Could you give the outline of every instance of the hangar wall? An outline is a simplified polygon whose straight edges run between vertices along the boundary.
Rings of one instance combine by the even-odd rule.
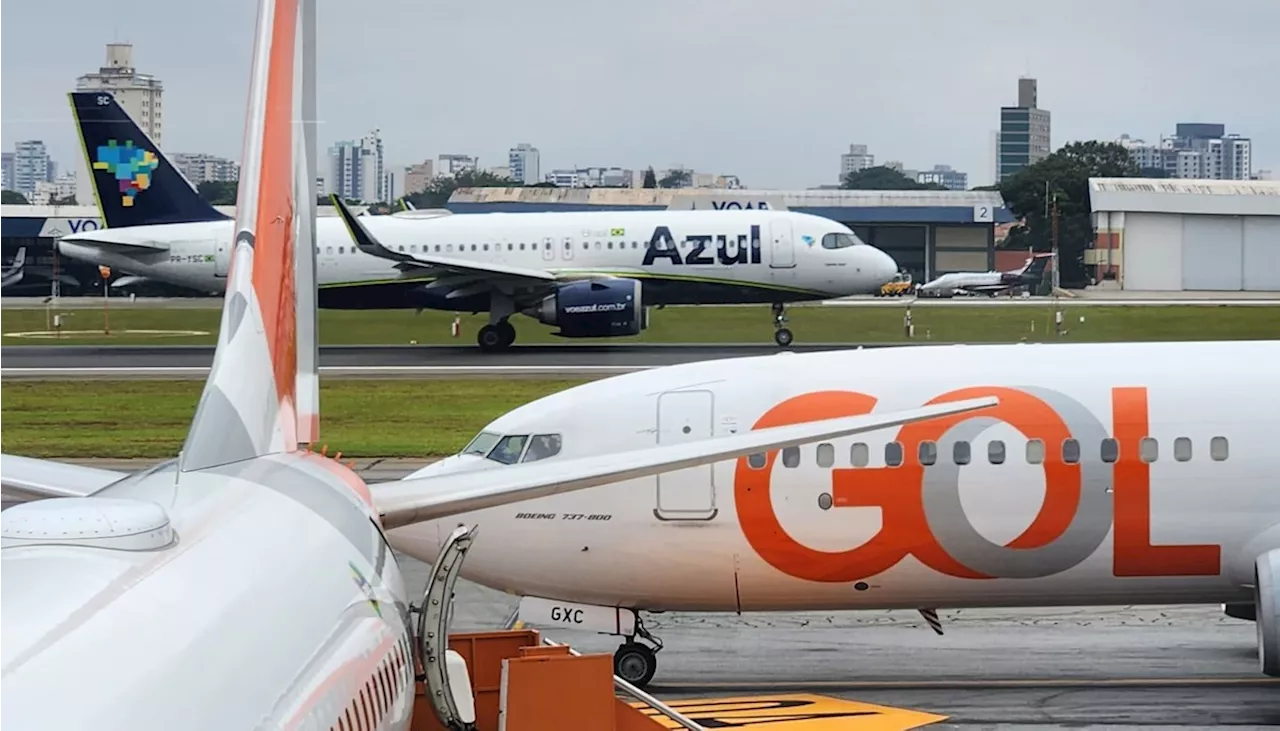
[[[1123,258],[1123,285],[1126,289],[1177,291],[1280,291],[1280,217],[1222,216],[1214,215],[1164,213],[1127,213],[1124,219]]]

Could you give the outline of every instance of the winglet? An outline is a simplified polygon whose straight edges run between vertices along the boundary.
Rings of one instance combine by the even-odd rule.
[[[232,252],[218,342],[211,370],[180,459],[180,469],[191,471],[297,449],[298,437],[296,404],[297,358],[295,286],[295,182],[293,126],[294,106],[294,72],[299,0],[261,0],[258,15]]]
[[[345,225],[354,242],[361,251],[370,255],[394,261],[415,261],[414,257],[402,252],[395,252],[379,243],[350,210],[337,194],[330,194],[331,201]]]

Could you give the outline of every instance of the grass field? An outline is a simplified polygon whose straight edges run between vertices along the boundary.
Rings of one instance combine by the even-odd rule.
[[[1161,307],[1064,305],[1065,338],[1074,341],[1253,339],[1280,337],[1280,306],[1177,306]],[[0,317],[5,345],[94,344],[214,344],[220,315],[217,309],[160,309],[123,306],[107,313],[112,335],[103,334],[104,316],[101,309],[70,310],[63,329],[88,332],[57,338],[12,335],[49,329],[46,311],[5,309]],[[320,342],[329,345],[432,344],[473,345],[476,331],[486,322],[485,315],[464,316],[461,337],[450,337],[452,314],[438,311],[320,311]],[[911,309],[917,339],[946,342],[1007,342],[1052,340],[1053,308],[1048,304],[1021,306],[922,306]],[[751,307],[676,307],[652,311],[651,327],[637,337],[587,341],[595,343],[772,343],[773,331],[767,306]],[[878,343],[903,341],[903,308],[810,306],[788,309],[797,343]],[[551,334],[552,329],[521,315],[512,319],[520,343],[572,343]],[[122,335],[125,330],[183,330],[209,333],[193,336]]]
[[[204,384],[199,381],[98,381],[83,383],[59,382],[8,382],[4,387],[0,415],[4,428],[0,438],[0,450],[32,457],[162,458],[177,456]],[[516,406],[575,385],[582,381],[517,379],[513,380],[455,380],[431,382],[428,400],[423,385],[407,381],[329,381],[321,384],[322,419],[321,432],[331,454],[340,449],[344,456],[433,457],[455,453],[486,423]]]

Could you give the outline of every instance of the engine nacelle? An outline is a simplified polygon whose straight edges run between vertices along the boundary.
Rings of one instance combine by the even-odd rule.
[[[1263,554],[1256,559],[1255,566],[1254,596],[1256,608],[1256,622],[1260,668],[1263,674],[1274,677],[1280,676],[1280,549],[1275,549]]]
[[[647,314],[642,303],[641,282],[630,279],[611,279],[566,283],[536,306],[524,312],[545,324],[560,327],[557,335],[573,338],[610,337],[636,335],[647,327]]]

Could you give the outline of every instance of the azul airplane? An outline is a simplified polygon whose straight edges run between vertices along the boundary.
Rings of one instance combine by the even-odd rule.
[[[508,319],[517,312],[558,328],[555,334],[571,338],[633,336],[646,328],[648,305],[772,303],[777,344],[784,346],[793,342],[785,318],[785,304],[876,292],[898,270],[891,256],[863,242],[847,227],[819,216],[767,209],[732,211],[633,211],[451,215],[433,211],[406,211],[388,216],[361,217],[361,226],[380,247],[355,246],[349,228],[337,217],[322,217],[317,223],[319,306],[334,309],[381,309],[406,308],[489,313],[489,323],[476,335],[482,350],[501,350],[513,344],[516,334]],[[62,237],[58,250],[69,257],[112,267],[131,274],[211,292],[223,289],[230,263],[232,222],[200,199],[190,185],[106,92],[79,92],[69,95],[107,228]],[[121,180],[134,167],[143,174],[130,184]]]
[[[1047,265],[1053,254],[1043,253],[1030,256],[1020,269],[1008,271],[970,272],[955,272],[942,275],[920,286],[917,293],[928,296],[949,297],[956,293],[983,293],[992,296],[1015,287],[1034,286],[1041,282]]]
[[[314,203],[315,37],[314,0],[262,0],[257,23],[240,187],[217,350],[186,440],[177,459],[133,475],[5,454],[0,473],[5,490],[40,499],[16,505],[1,515],[3,709],[0,724],[13,729],[97,729],[138,731],[180,729],[408,729],[413,720],[416,644],[409,627],[409,595],[384,531],[446,516],[750,454],[983,407],[995,400],[840,419],[696,442],[519,465],[508,471],[407,479],[373,503],[368,485],[340,462],[304,448],[317,437],[319,419],[314,290]],[[302,31],[302,153],[295,157],[294,64],[299,24]],[[140,185],[147,157],[129,153],[115,162],[126,165],[122,186]]]
[[[522,597],[519,618],[535,626],[586,629],[625,637],[614,659],[618,674],[641,685],[653,676],[660,642],[647,633],[636,611],[739,612],[913,608],[937,623],[936,608],[1193,603],[1226,603],[1228,615],[1256,620],[1262,672],[1280,676],[1280,508],[1274,440],[1280,432],[1279,341],[1252,342],[937,346],[904,359],[899,348],[788,354],[676,365],[592,382],[526,404],[489,423],[462,452],[423,469],[416,477],[494,473],[520,466],[664,444],[696,443],[774,426],[992,397],[999,405],[964,414],[622,482],[601,489],[505,506],[390,530],[389,542],[411,556],[428,560],[455,525],[464,522],[504,538],[471,550],[461,576]],[[373,485],[374,499],[400,490],[395,485]]]

